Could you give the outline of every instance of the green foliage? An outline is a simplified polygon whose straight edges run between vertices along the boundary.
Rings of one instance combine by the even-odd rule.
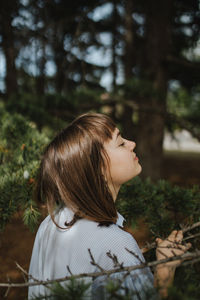
[[[175,278],[174,283],[174,284],[169,290],[169,299],[172,300],[195,300],[200,299],[200,294],[199,283],[200,277],[199,273],[200,269],[200,265],[198,264],[192,265],[194,266],[181,267],[177,269]]]
[[[25,209],[23,217],[23,221],[25,225],[29,226],[30,229],[33,233],[35,230],[36,226],[38,223],[39,219],[41,215],[37,207],[34,207],[34,202],[30,203],[28,203],[28,207]]]
[[[7,110],[11,113],[17,112],[28,118],[36,124],[40,128],[48,126],[53,129],[57,130],[64,127],[64,121],[59,117],[59,112],[63,110],[67,110],[74,111],[74,106],[71,100],[70,103],[70,97],[63,97],[62,95],[54,94],[47,94],[38,96],[37,94],[25,93],[20,93],[22,94],[13,95],[6,101],[5,105]]]
[[[13,214],[17,209],[21,208],[25,210],[24,215],[24,222],[29,225],[33,229],[35,223],[39,217],[39,213],[36,208],[36,205],[33,201],[32,193],[39,164],[42,151],[49,140],[45,133],[39,133],[34,123],[29,121],[24,117],[16,113],[11,114],[6,111],[2,103],[0,103],[1,107],[0,118],[0,125],[1,129],[0,136],[0,208],[1,215],[0,224],[0,230],[2,230]]]
[[[103,91],[99,89],[99,90],[88,88],[79,87],[71,96],[71,97],[73,100],[74,105],[77,107],[81,104],[86,106],[89,104],[91,107],[91,103],[98,103],[100,100],[100,96],[102,92]]]
[[[187,223],[199,221],[200,217],[200,191],[199,186],[195,186],[189,189],[177,186],[172,186],[168,181],[161,180],[154,184],[148,179],[143,181],[138,177],[122,187],[119,194],[117,202],[118,209],[126,218],[129,224],[136,221],[140,218],[145,218],[145,221],[154,235],[164,237],[170,233],[174,229],[180,228],[180,223]]]
[[[167,99],[168,111],[173,114],[181,118],[186,123],[191,126],[187,126],[188,129],[191,128],[193,133],[194,132],[199,135],[200,129],[200,86],[198,85],[191,90],[193,91],[189,91],[185,88],[178,86],[177,86],[173,88],[169,91]],[[166,124],[169,130],[173,132],[176,129],[180,129],[182,126],[182,124],[176,122],[176,120],[167,120]]]
[[[48,300],[46,299],[53,300],[82,300],[91,299],[91,291],[90,286],[91,288],[91,283],[87,283],[82,279],[76,279],[72,276],[67,282],[63,283],[56,282],[52,285],[48,287],[49,291],[48,295],[42,295],[32,297],[31,300]],[[136,291],[132,291],[127,288],[122,287],[123,279],[111,278],[113,279],[109,278],[105,286],[105,291],[103,285],[101,292],[101,299],[114,300],[131,300],[137,293]],[[144,294],[143,300],[150,300],[153,293],[155,296],[153,299],[156,300],[155,291],[147,288]],[[102,295],[106,295],[106,299],[104,296]],[[122,291],[123,288],[123,293]]]
[[[130,98],[134,95],[135,98],[147,98],[148,100],[149,96],[153,96],[152,97],[158,96],[158,92],[153,85],[152,81],[145,79],[133,77],[120,86],[119,86],[118,90],[121,96],[125,98]]]
[[[100,99],[101,90],[94,90],[80,87],[75,90],[64,95],[54,93],[50,94],[40,95],[28,93],[24,93],[13,95],[8,99],[6,101],[5,106],[7,110],[11,113],[17,112],[27,117],[32,121],[37,124],[40,129],[47,126],[57,131],[66,126],[66,119],[68,123],[74,119],[74,117],[81,113],[85,110],[87,111],[89,106],[90,108],[92,103],[98,103]]]
[[[135,293],[127,288],[123,288],[123,290],[124,294],[121,294],[122,287],[121,286],[121,280],[116,280],[118,279],[113,280],[109,279],[107,284],[106,286],[106,290],[108,294],[107,299],[110,300],[117,300],[115,299],[122,300],[129,300],[133,299],[133,297]]]
[[[188,109],[191,104],[192,100],[191,93],[189,93],[186,89],[178,87],[177,87],[173,89],[168,93],[168,100],[167,98],[168,107],[169,111],[175,113],[179,116],[184,117],[188,114]]]
[[[41,97],[24,93],[20,95],[13,95],[6,103],[0,102],[0,124],[1,128],[0,137],[0,210],[1,214],[0,225],[0,230],[2,230],[11,217],[18,208],[24,209],[24,215],[23,219],[25,224],[29,226],[33,231],[40,217],[36,202],[34,203],[32,195],[41,155],[45,146],[53,136],[55,132],[67,125],[63,120],[67,118],[68,122],[72,120],[77,113],[76,109],[84,99],[86,105],[92,101],[99,102],[99,92],[94,92],[85,88],[80,88],[66,97],[55,94],[47,94]],[[60,119],[56,114],[62,114]]]
[[[152,232],[152,240],[159,236],[165,238],[173,229],[180,229],[180,224],[185,224],[189,225],[200,220],[200,190],[199,186],[194,186],[189,189],[177,186],[173,186],[169,183],[167,181],[161,180],[156,183],[152,183],[149,179],[143,181],[138,177],[122,187],[117,202],[118,209],[127,220],[128,226],[142,218]],[[192,299],[196,300],[200,298],[200,291],[199,287],[200,275],[200,266],[198,262],[194,265],[187,265],[186,267],[182,267],[176,271],[175,281],[172,288],[170,290],[169,299],[174,300],[181,299],[188,300]],[[147,261],[154,260],[155,258],[155,249],[154,249],[145,255]],[[199,238],[192,242],[193,249],[199,249],[200,243]],[[198,228],[192,232],[195,233],[199,233]]]
[[[51,286],[49,287],[50,293],[50,295],[42,295],[35,297],[31,298],[34,300],[40,300],[44,299],[55,300],[80,300],[89,299],[87,295],[87,292],[91,284],[89,283],[85,283],[84,280],[75,280],[72,276],[67,283],[62,284],[58,282],[56,282]]]

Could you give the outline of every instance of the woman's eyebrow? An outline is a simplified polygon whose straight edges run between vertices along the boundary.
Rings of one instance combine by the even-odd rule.
[[[119,136],[120,135],[121,135],[120,131],[119,130],[116,136],[116,141]]]

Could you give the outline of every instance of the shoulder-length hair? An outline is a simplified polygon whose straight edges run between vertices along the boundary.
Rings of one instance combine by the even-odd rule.
[[[65,223],[66,226],[72,226],[78,219],[83,218],[98,222],[102,225],[116,223],[117,217],[117,213],[113,198],[108,186],[104,175],[106,169],[109,164],[109,159],[104,148],[103,143],[112,138],[112,134],[116,126],[112,120],[106,115],[95,113],[88,113],[82,115],[77,118],[66,128],[61,131],[46,148],[41,163],[37,189],[37,198],[46,200],[49,213],[54,223],[59,227],[54,221],[55,208],[59,205],[63,205],[69,207],[74,213],[74,219],[69,223]]]

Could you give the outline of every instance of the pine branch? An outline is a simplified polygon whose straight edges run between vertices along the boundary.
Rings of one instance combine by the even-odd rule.
[[[200,70],[200,62],[198,61],[194,62],[190,61],[185,58],[178,58],[174,56],[168,55],[166,60],[167,60],[168,63],[171,63],[183,66],[189,68],[193,69],[194,70]]]
[[[177,124],[183,129],[184,129],[190,132],[194,138],[196,138],[199,142],[200,140],[200,134],[199,130],[196,129],[193,124],[192,124],[186,120],[177,116],[176,115],[171,113],[167,113],[167,117],[171,120],[175,122]]]

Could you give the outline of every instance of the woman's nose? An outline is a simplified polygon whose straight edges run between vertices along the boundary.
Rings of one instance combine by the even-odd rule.
[[[132,152],[135,148],[136,146],[136,144],[134,141],[130,141],[130,147]]]

